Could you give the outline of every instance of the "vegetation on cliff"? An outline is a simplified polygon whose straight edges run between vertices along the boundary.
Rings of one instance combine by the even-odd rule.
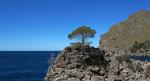
[[[94,36],[96,33],[97,32],[89,27],[85,26],[81,26],[75,30],[70,34],[68,36],[69,39],[75,39],[80,42],[72,43],[72,44],[77,46],[81,46],[82,55],[84,52],[83,50],[84,46],[84,45],[88,45],[91,43],[87,41],[89,40],[87,39],[94,37]]]
[[[150,41],[148,40],[140,43],[139,44],[136,40],[135,42],[131,48],[130,49],[130,50],[132,53],[141,52],[143,53],[144,52],[150,51]]]
[[[150,41],[146,41],[146,40],[150,40],[149,35],[150,37],[150,12],[145,11],[141,11],[137,13],[136,13],[131,16],[129,16],[128,20],[117,25],[111,28],[109,32],[102,36],[101,47],[102,48],[106,48],[106,50],[104,50],[96,48],[89,46],[90,42],[86,41],[90,38],[94,37],[95,33],[96,34],[95,30],[91,29],[90,27],[84,26],[79,27],[70,34],[68,36],[69,39],[75,39],[78,41],[74,43],[73,44],[73,45],[66,47],[56,58],[53,64],[49,69],[47,75],[45,79],[47,81],[146,81],[150,80],[150,65],[149,65],[145,62],[131,60],[126,54],[128,49],[133,52],[137,52],[140,49],[148,50],[150,46]],[[118,49],[126,51],[126,53],[123,54],[125,55],[121,55],[118,51]],[[107,51],[109,50],[115,50],[113,51]]]
[[[112,50],[126,50],[130,49],[133,45],[135,41],[139,42],[143,42],[147,40],[150,40],[150,12],[148,11],[142,10],[140,11],[135,13],[128,17],[128,19],[122,22],[112,26],[109,31],[110,32],[105,33],[101,38],[101,43],[100,47],[105,49]]]
[[[82,26],[80,27],[75,30],[70,34],[68,36],[69,39],[76,39],[80,42],[76,42],[81,44],[84,45],[89,44],[88,39],[94,37],[94,36],[96,33],[97,32],[89,27],[86,26]]]

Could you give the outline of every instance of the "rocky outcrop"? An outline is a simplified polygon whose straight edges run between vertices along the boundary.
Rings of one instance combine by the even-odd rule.
[[[125,55],[118,56],[120,55],[113,52],[112,53],[110,52],[107,54],[106,54],[105,58],[109,58],[108,69],[109,69],[108,73],[108,77],[104,80],[107,81],[148,81],[150,80],[150,76],[146,77],[145,75],[147,72],[145,68],[145,66],[149,64],[149,62],[144,62],[136,60],[133,60],[129,59],[129,57]]]
[[[46,77],[45,76],[45,81],[146,81],[150,80],[150,76],[145,76],[145,74],[147,70],[144,69],[146,62],[134,61],[123,58],[123,56],[119,56],[113,52],[106,52],[97,48],[86,46],[84,48],[82,52],[81,53],[80,47],[76,46],[70,46],[66,48],[57,56],[52,66],[50,66]],[[122,57],[121,58],[121,60],[119,60],[120,58],[117,59],[117,57]]]
[[[106,76],[106,62],[104,58],[104,54],[102,50],[101,52],[99,49],[87,46],[84,47],[84,53],[83,55],[79,47],[70,46],[64,49],[57,57],[53,65],[54,66],[51,66],[48,72],[46,77],[46,81],[102,81],[104,80],[104,76]]]
[[[128,17],[128,19],[122,22],[112,26],[109,31],[109,32],[106,33],[101,37],[100,48],[106,49],[111,51],[114,50],[119,50],[117,51],[123,50],[127,50],[133,45],[135,41],[139,42],[143,42],[147,40],[150,40],[150,13],[149,11],[141,10],[140,11],[135,13]]]

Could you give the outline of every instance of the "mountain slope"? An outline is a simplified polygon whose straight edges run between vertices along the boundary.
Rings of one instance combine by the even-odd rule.
[[[109,31],[109,32],[106,33],[102,36],[100,44],[100,48],[106,49],[109,50],[123,50],[121,49],[127,50],[133,45],[135,41],[140,42],[142,42],[146,40],[150,40],[150,11],[140,10],[140,11],[135,13],[128,17],[128,19],[111,27]]]

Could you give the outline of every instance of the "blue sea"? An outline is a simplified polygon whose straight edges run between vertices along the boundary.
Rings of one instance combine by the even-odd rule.
[[[59,52],[55,51],[25,51],[13,51],[13,52],[11,51],[7,52],[9,51],[2,52],[1,50],[0,55],[0,81],[44,81],[44,78],[46,75],[49,64],[49,62],[48,62],[50,57],[56,57]]]
[[[140,56],[131,56],[130,59],[132,59],[141,61],[150,62],[150,57]]]
[[[48,69],[49,63],[50,56],[51,57],[56,57],[59,52],[60,51],[8,51],[10,52],[6,51],[0,51],[0,81],[44,81],[44,76],[45,78]],[[150,57],[140,57],[136,56],[138,57],[131,57],[131,59],[139,60],[144,61],[150,61]]]

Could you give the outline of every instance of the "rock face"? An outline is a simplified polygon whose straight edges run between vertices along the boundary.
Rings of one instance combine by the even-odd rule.
[[[108,69],[109,69],[107,78],[105,78],[105,81],[148,81],[150,80],[150,76],[146,77],[145,75],[147,72],[145,68],[145,66],[149,64],[148,62],[144,62],[135,60],[130,60],[129,58],[125,58],[126,56],[125,57],[123,56],[124,55],[118,56],[119,54],[109,52],[108,55],[106,52],[105,56],[105,60],[106,58],[108,59],[109,57]],[[119,60],[118,58],[119,57]],[[123,58],[120,58],[121,57]]]
[[[84,48],[84,53],[81,52],[80,47],[76,46],[70,46],[66,48],[57,56],[52,66],[50,66],[48,70],[47,75],[45,78],[45,81],[146,81],[150,80],[150,76],[145,77],[144,73],[145,73],[144,65],[146,64],[146,63],[134,61],[129,63],[122,61],[122,63],[119,63],[119,62],[116,58],[118,54],[108,53],[102,50],[100,50],[97,48],[86,46]]]
[[[106,69],[104,69],[106,66],[106,62],[104,58],[104,53],[99,50],[99,49],[87,46],[84,47],[84,54],[81,53],[80,47],[70,46],[64,49],[57,57],[52,67],[50,67],[49,72],[48,72],[46,77],[46,81],[102,81],[105,79],[102,77],[106,76]]]
[[[121,49],[127,50],[132,46],[135,41],[139,42],[143,42],[147,40],[150,40],[150,12],[148,11],[142,10],[138,12],[133,14],[132,15],[128,17],[128,19],[111,27],[109,31],[110,32],[105,33],[101,38],[100,47],[101,48],[109,50],[123,50]]]

